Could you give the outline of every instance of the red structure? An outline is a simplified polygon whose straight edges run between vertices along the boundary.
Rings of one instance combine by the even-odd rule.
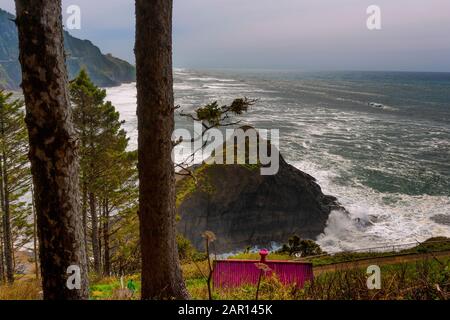
[[[214,263],[213,282],[215,287],[222,288],[231,288],[238,287],[245,284],[250,284],[257,285],[261,271],[257,265],[262,263],[268,266],[272,270],[265,274],[269,276],[274,272],[280,281],[284,284],[290,285],[294,284],[301,289],[306,282],[314,280],[312,263],[307,263],[292,261],[267,260],[268,251],[264,249],[260,251],[261,260],[216,260]]]

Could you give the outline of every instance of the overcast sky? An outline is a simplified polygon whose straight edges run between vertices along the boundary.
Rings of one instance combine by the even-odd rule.
[[[200,68],[240,68],[322,70],[398,70],[421,71],[450,71],[450,0],[248,0],[174,0],[174,62],[177,67]],[[63,0],[64,10],[71,4],[79,5],[82,11],[82,29],[70,31],[74,36],[91,40],[106,53],[110,52],[133,63],[134,27],[134,0]],[[367,7],[373,4],[379,5],[382,15],[382,30],[370,31],[366,28]],[[14,0],[0,0],[0,8],[14,12]]]

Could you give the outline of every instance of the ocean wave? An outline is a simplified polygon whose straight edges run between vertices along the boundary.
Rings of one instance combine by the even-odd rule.
[[[183,91],[193,90],[197,88],[197,87],[190,84],[182,83],[175,83],[174,86],[174,90],[185,90]]]
[[[229,79],[225,79],[210,77],[191,77],[186,80],[191,81],[197,81],[210,82],[214,81],[223,82],[234,82],[237,80]]]
[[[313,86],[303,87],[289,83],[273,82],[264,80],[224,81],[217,76],[200,76],[194,72],[183,70],[183,74],[178,74],[175,86],[176,103],[189,110],[214,100],[226,103],[239,96],[247,96],[261,99],[242,120],[258,128],[280,129],[281,152],[291,164],[315,177],[325,193],[336,196],[349,213],[331,212],[325,232],[316,239],[328,251],[352,250],[380,245],[422,241],[434,236],[450,236],[450,227],[438,221],[448,221],[442,217],[450,216],[450,196],[444,194],[450,171],[446,162],[450,154],[449,143],[450,131],[439,123],[397,114],[393,112],[372,112],[360,96],[348,92],[358,91],[359,85],[353,90],[344,90],[349,96]],[[136,105],[136,84],[127,84],[119,87],[107,89],[108,98],[117,107],[129,136],[132,147],[136,147],[137,136]],[[419,189],[412,195],[397,191],[416,183]],[[403,109],[403,103],[390,98],[390,108]],[[363,104],[366,108],[345,107],[354,103]],[[382,189],[387,186],[394,190],[390,193]],[[428,191],[437,195],[425,195]]]
[[[335,182],[339,174],[327,170],[307,161],[299,161],[291,164],[315,177],[325,193],[330,194],[337,197],[339,202],[346,208],[349,214],[339,211],[333,211],[330,215],[325,231],[316,240],[326,251],[333,252],[381,246],[390,243],[391,245],[422,241],[435,236],[443,236],[450,237],[450,228],[433,220],[434,216],[443,213],[450,216],[450,198],[445,196],[431,196],[427,195],[413,196],[402,194],[382,193],[352,181],[347,186]],[[346,165],[352,165],[348,160]]]

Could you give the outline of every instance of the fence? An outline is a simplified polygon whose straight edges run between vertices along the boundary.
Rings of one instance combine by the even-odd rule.
[[[366,248],[362,248],[351,250],[346,250],[342,251],[311,256],[305,257],[301,257],[300,252],[294,253],[292,254],[297,258],[296,261],[308,261],[311,259],[329,256],[342,255],[356,253],[388,253],[392,252],[392,256],[398,256],[403,250],[405,254],[410,254],[413,252],[404,251],[410,249],[415,247],[422,246],[424,252],[433,251],[429,248],[423,246],[424,244],[428,246],[439,244],[448,244],[450,248],[450,240],[431,240],[433,241],[419,242],[419,241],[407,243],[397,244],[387,244],[383,246],[372,247]],[[383,256],[389,256],[388,254]]]

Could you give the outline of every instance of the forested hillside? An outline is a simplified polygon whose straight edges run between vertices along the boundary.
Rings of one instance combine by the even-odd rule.
[[[135,68],[130,64],[109,54],[103,54],[98,47],[88,40],[81,40],[72,36],[66,31],[64,31],[64,44],[66,52],[66,62],[68,70],[69,79],[73,79],[81,69],[86,69],[89,75],[95,84],[102,87],[112,86],[135,81]],[[15,90],[19,88],[21,80],[21,70],[18,58],[19,54],[19,46],[18,41],[17,28],[13,21],[16,17],[0,8],[0,88]]]

